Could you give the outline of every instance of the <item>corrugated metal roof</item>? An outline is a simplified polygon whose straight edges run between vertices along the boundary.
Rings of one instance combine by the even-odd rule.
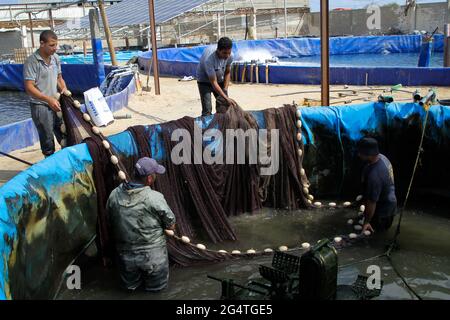
[[[121,2],[113,5],[106,9],[106,12],[110,26],[115,27],[137,25],[142,24],[147,25],[149,24],[148,5],[148,0],[124,0]],[[155,0],[155,16],[156,24],[161,24],[195,8],[211,1],[212,0]],[[57,28],[58,30],[69,29],[85,29],[89,28],[89,16],[85,16],[78,21],[71,21]]]

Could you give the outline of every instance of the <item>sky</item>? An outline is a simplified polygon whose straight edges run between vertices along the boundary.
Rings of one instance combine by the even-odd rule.
[[[330,9],[339,8],[351,8],[355,9],[362,8],[370,4],[384,5],[385,4],[396,3],[403,6],[406,2],[405,0],[330,0]],[[311,12],[315,12],[320,10],[320,0],[310,0]],[[447,0],[417,0],[416,2],[420,4],[421,3],[444,2]]]

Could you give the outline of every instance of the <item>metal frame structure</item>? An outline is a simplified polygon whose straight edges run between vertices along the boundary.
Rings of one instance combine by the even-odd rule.
[[[287,18],[287,14],[296,13],[302,14],[309,12],[309,7],[289,7],[256,9],[253,0],[234,0],[230,1],[220,0],[211,0],[186,12],[173,16],[169,19],[161,21],[157,21],[156,29],[159,35],[158,40],[169,37],[177,39],[177,43],[181,43],[182,39],[215,24],[222,29],[219,33],[226,35],[230,27],[227,23],[227,18],[234,16],[255,14],[257,9],[257,14],[263,15],[268,14],[285,14],[284,20]],[[143,33],[150,28],[148,24],[143,24],[139,25],[115,26],[110,26],[112,37],[116,39],[143,37],[148,36]],[[89,31],[87,28],[64,30],[55,30],[61,39],[74,40],[79,40],[86,39],[89,35]],[[183,33],[183,26],[182,19],[191,17],[200,18],[204,17],[204,22],[195,28]],[[166,32],[162,30],[169,25],[175,25],[175,31]],[[244,2],[249,4],[244,7],[239,6],[237,2]],[[283,4],[286,5],[286,0]]]

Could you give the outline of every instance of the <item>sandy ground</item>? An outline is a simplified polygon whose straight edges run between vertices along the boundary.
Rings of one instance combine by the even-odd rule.
[[[157,96],[153,92],[144,92],[135,94],[131,99],[129,106],[114,114],[117,115],[131,115],[131,119],[119,119],[103,130],[105,134],[109,135],[123,131],[131,126],[140,124],[144,125],[178,119],[184,116],[198,117],[202,111],[196,81],[182,82],[172,78],[161,78],[161,95]],[[231,84],[229,89],[230,97],[236,100],[244,110],[259,110],[272,107],[277,107],[294,102],[302,106],[305,98],[314,99],[320,99],[320,93],[306,93],[274,97],[277,95],[302,91],[319,90],[320,86],[300,85],[276,85],[254,84]],[[0,156],[0,186],[29,166],[8,158]],[[30,147],[12,152],[11,154],[34,164],[43,159],[40,149],[39,142]],[[450,98],[450,88],[441,86],[438,90],[438,97],[445,98]],[[332,104],[354,98],[350,97],[339,98],[337,92],[331,92]],[[404,99],[410,100],[411,94],[400,92],[393,94],[397,101]],[[419,89],[424,96],[429,88],[404,88],[410,90]],[[373,101],[382,91],[374,91],[375,95],[369,98]],[[330,87],[332,89],[344,89],[344,85]],[[366,87],[351,86],[350,89],[366,89]],[[359,94],[358,97],[368,97],[368,94]],[[364,102],[364,100],[350,102],[356,104]],[[389,87],[370,87],[376,89],[384,89]],[[145,76],[140,78],[145,84]],[[153,87],[153,78],[149,82]]]

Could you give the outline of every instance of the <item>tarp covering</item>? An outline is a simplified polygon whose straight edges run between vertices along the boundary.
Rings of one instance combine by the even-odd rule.
[[[304,161],[304,165],[312,185],[313,193],[319,195],[354,194],[358,192],[360,163],[356,156],[356,149],[357,141],[366,135],[374,136],[380,143],[381,152],[388,156],[393,165],[395,174],[397,191],[401,198],[404,194],[411,175],[419,144],[426,112],[420,105],[412,103],[393,103],[386,105],[382,103],[368,103],[351,106],[343,106],[312,108],[302,109],[304,139],[306,154]],[[446,190],[450,193],[450,172],[447,167],[450,162],[450,107],[436,105],[431,107],[428,119],[421,162],[423,170],[419,169],[416,176],[414,189]]]
[[[330,67],[330,80],[332,84],[342,84],[365,85],[367,75],[368,85],[390,85],[400,83],[404,85],[450,85],[449,69],[443,68],[385,67]],[[338,37],[330,39],[330,54],[334,55],[357,54],[378,54],[419,52],[421,43],[421,35],[403,35],[398,36]],[[244,57],[248,54],[254,55],[258,52],[265,53],[280,58],[291,58],[316,55],[320,55],[320,38],[295,38],[289,39],[238,41],[234,44],[233,53],[236,58]],[[196,76],[196,67],[206,45],[190,48],[179,48],[163,49],[158,51],[159,64],[161,74],[175,76]],[[269,69],[269,83],[284,84],[294,83],[305,84],[320,84],[320,67],[306,67],[302,66],[270,64]],[[139,55],[139,64],[142,71],[147,71],[152,52],[144,52]],[[443,52],[443,35],[436,35],[433,47],[436,52]],[[265,66],[261,65],[259,72],[260,82],[266,83]],[[243,66],[238,67],[241,75]],[[246,75],[249,82],[249,68]]]
[[[61,64],[63,77],[68,87],[73,93],[77,94],[82,93],[91,88],[99,85],[95,76],[95,68],[93,64]],[[23,64],[0,64],[0,90],[17,90],[24,91],[23,70]],[[105,65],[105,73],[107,74],[115,67]]]
[[[38,136],[37,131],[31,118],[23,121],[0,127],[0,151],[7,153],[27,147],[32,145],[38,141]],[[128,101],[130,97],[136,90],[136,85],[134,78],[130,78],[130,82],[122,84],[125,86],[120,92],[105,98],[111,111],[115,112],[128,105]],[[92,78],[92,74],[90,73],[85,76]],[[67,72],[64,77],[68,74],[71,72]],[[83,110],[86,108],[82,105]],[[69,84],[68,87],[72,89]],[[91,72],[95,72],[92,69]]]
[[[92,173],[92,159],[85,144],[81,144],[63,150],[28,169],[11,180],[0,189],[0,298],[48,297],[54,290],[66,265],[95,232],[96,195]],[[337,195],[349,192],[354,194],[354,187],[359,184],[359,163],[356,156],[356,143],[363,135],[372,135],[380,141],[381,149],[392,161],[400,193],[411,172],[417,149],[425,114],[421,106],[414,104],[394,104],[369,103],[351,106],[302,108],[303,136],[305,146],[303,163],[316,194],[330,194]],[[450,107],[433,106],[430,111],[425,138],[422,165],[417,174],[415,189],[431,185],[435,188],[448,188],[450,155]],[[127,131],[109,138],[120,159],[125,161],[138,155],[138,147],[131,133]],[[168,155],[162,131],[169,129],[170,124],[150,126],[146,129],[152,156],[161,161]],[[251,112],[260,127],[265,127],[264,111]],[[213,116],[195,119],[198,125],[205,128],[212,123]]]

